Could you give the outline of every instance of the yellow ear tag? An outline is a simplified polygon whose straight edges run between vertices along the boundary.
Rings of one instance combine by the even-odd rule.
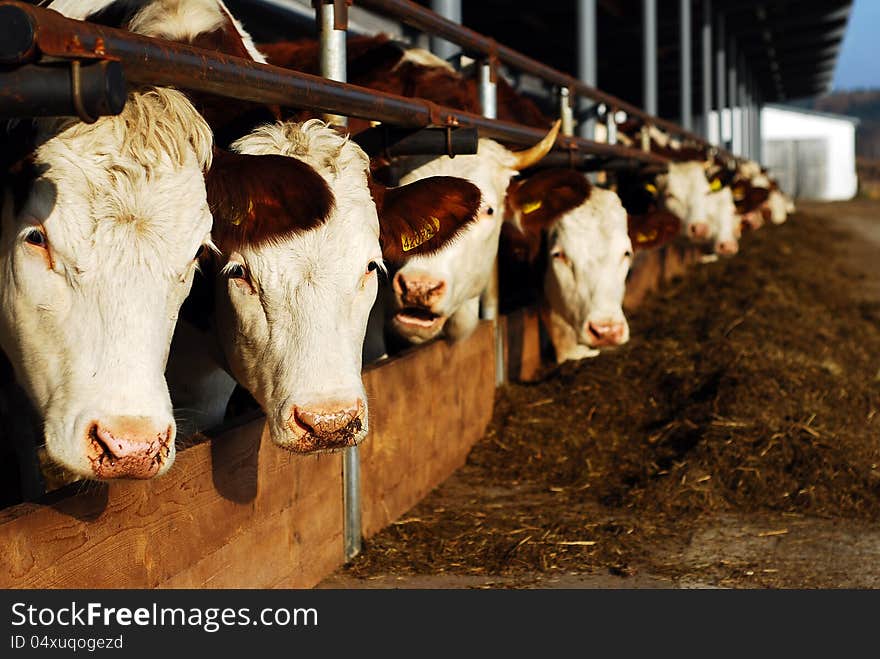
[[[542,207],[542,201],[538,200],[534,201],[528,202],[521,207],[522,214],[529,214],[534,212]]]
[[[657,188],[653,184],[647,183],[649,184],[645,184],[644,189],[652,194],[657,194]]]
[[[741,201],[745,199],[746,195],[745,188],[741,187],[736,187],[738,188],[734,188],[734,192],[733,196],[735,201]]]
[[[405,234],[401,235],[401,243],[403,251],[409,251],[423,244],[435,236],[439,232],[440,226],[440,221],[434,216],[429,217],[430,225],[426,224],[417,231],[413,233]]]
[[[639,232],[636,235],[636,242],[640,244],[650,242],[656,239],[659,232],[655,229],[647,233]]]
[[[254,208],[254,204],[252,199],[248,199],[248,208],[246,214],[239,214],[235,216],[232,220],[232,224],[236,226],[241,225],[244,220],[252,221],[255,217]]]
[[[710,186],[712,191],[715,192],[719,191],[722,187],[721,180],[716,178],[712,180]]]

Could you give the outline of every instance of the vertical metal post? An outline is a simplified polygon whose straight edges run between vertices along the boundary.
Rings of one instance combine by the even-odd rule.
[[[703,0],[702,7],[701,38],[702,62],[702,82],[701,129],[704,137],[708,142],[710,135],[710,115],[712,107],[712,87],[713,83],[712,76],[712,0]]]
[[[726,39],[725,18],[722,12],[717,19],[716,27],[717,29],[715,43],[716,76],[717,114],[716,118],[718,134],[717,145],[724,146],[724,135],[723,128],[724,126],[723,115],[726,104],[726,53],[725,49],[726,43]]]
[[[314,0],[318,20],[321,51],[321,72],[324,77],[344,83],[347,79],[346,52],[347,8],[344,0]],[[346,560],[350,560],[360,552],[362,543],[361,498],[359,449],[355,446],[347,448],[343,451],[342,469],[343,473],[343,530],[344,556]],[[330,123],[344,126],[348,123],[346,117],[329,115],[325,118]]]
[[[480,315],[482,319],[494,321],[495,329],[495,346],[496,386],[502,385],[506,380],[506,364],[504,358],[504,339],[498,323],[499,295],[498,262],[496,254],[490,279],[480,298]],[[491,58],[480,63],[478,84],[482,115],[489,118],[496,118],[497,114],[497,62]]]
[[[483,117],[491,118],[496,118],[497,114],[497,91],[495,62],[488,60],[481,63],[479,67],[479,95]]]
[[[614,109],[609,107],[606,114],[607,138],[607,144],[618,144],[618,139],[616,113]]]
[[[593,87],[597,87],[597,46],[596,27],[597,23],[596,0],[578,0],[577,7],[577,28],[578,78],[586,84]],[[580,136],[590,140],[595,139],[595,119],[589,119],[580,125]],[[578,108],[580,112],[586,111],[589,101],[581,96],[578,100]]]
[[[431,9],[436,13],[449,20],[460,24],[462,21],[462,5],[461,0],[431,0]],[[431,51],[439,57],[445,60],[449,60],[461,50],[457,45],[438,37],[431,36]]]
[[[643,107],[646,112],[656,116],[658,112],[657,91],[657,25],[656,0],[642,0],[643,16]]]
[[[681,109],[680,114],[682,127],[689,131],[693,129],[692,100],[692,33],[691,0],[680,0],[680,67],[681,71],[680,82],[680,101]]]
[[[738,125],[740,137],[740,154],[744,157],[748,157],[748,137],[746,117],[746,113],[748,102],[746,86],[746,76],[744,58],[741,53],[737,60],[737,81],[738,88],[737,92],[738,104],[740,110]]]
[[[571,90],[567,87],[561,87],[559,90],[559,110],[561,122],[561,132],[563,135],[574,136],[574,121],[573,116]]]
[[[763,137],[762,124],[763,126],[762,112],[763,100],[760,87],[757,92],[757,104],[756,108],[757,122],[756,133],[757,143],[756,160],[763,163],[763,159],[764,155],[763,150]]]
[[[736,108],[738,103],[737,93],[738,89],[737,78],[737,56],[735,40],[731,38],[729,43],[728,52],[728,91],[730,119],[730,142],[729,149],[736,154],[738,153],[738,134],[737,123],[735,119]]]

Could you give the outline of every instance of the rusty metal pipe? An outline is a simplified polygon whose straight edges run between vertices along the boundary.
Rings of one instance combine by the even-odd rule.
[[[17,2],[0,2],[0,14],[31,26],[32,43],[12,51],[0,45],[0,61],[29,62],[42,57],[76,59],[118,60],[122,63],[128,81],[141,84],[167,86],[267,104],[272,104],[369,119],[410,127],[439,126],[466,126],[477,128],[482,136],[515,145],[532,145],[544,137],[545,131],[440,106],[422,99],[406,98],[197,48],[184,44],[150,38],[124,31],[65,18],[56,12]],[[653,154],[643,154],[625,147],[602,144],[575,137],[559,137],[557,147],[635,159],[646,163],[663,164],[668,160]]]
[[[478,145],[478,132],[471,128],[445,129],[441,128],[403,129],[381,124],[352,136],[352,140],[362,147],[371,156],[385,155],[393,157],[415,155],[446,155],[450,156],[476,154]]]
[[[102,61],[83,64],[76,73],[72,71],[70,63],[64,62],[44,65],[32,64],[16,67],[0,67],[0,117],[67,116],[85,115],[84,119],[121,113],[126,101],[126,84],[121,65],[117,62]],[[75,74],[80,75],[78,87],[73,84]],[[75,91],[79,91],[79,100],[75,98]]]

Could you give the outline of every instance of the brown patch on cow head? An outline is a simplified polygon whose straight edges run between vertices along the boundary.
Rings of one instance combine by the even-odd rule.
[[[370,178],[370,190],[376,205],[380,228],[380,242],[384,258],[391,262],[401,262],[412,256],[432,253],[442,248],[476,219],[481,203],[481,193],[475,185],[463,179],[452,177],[439,176],[426,178],[397,188],[388,188]]]
[[[244,246],[254,246],[282,239],[315,228],[327,220],[334,207],[333,194],[326,182],[312,167],[294,158],[277,155],[248,155],[216,150],[212,167],[205,177],[209,205],[214,218],[212,238],[221,250],[228,253]]]
[[[528,246],[528,257],[531,262],[536,258],[540,244],[540,232],[550,227],[566,213],[581,205],[590,195],[592,186],[583,174],[570,169],[548,169],[537,173],[527,179],[514,181],[507,187],[506,202],[508,215],[514,217],[518,226],[526,236],[525,242]]]
[[[756,212],[767,200],[770,192],[768,188],[752,186],[750,182],[745,180],[740,180],[733,183],[732,190],[737,212],[741,214]]]
[[[658,247],[674,239],[679,233],[681,229],[680,219],[668,211],[660,210],[652,210],[647,213],[640,215],[628,214],[628,233],[634,250],[643,250]]]

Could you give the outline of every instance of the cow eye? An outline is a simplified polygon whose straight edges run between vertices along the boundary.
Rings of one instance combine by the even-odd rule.
[[[624,255],[624,258],[632,258],[633,256],[633,252],[629,250],[627,250]]]
[[[377,271],[379,269],[379,265],[377,261],[373,260],[371,260],[368,264],[367,268],[367,272],[370,273]]]
[[[204,254],[206,250],[206,249],[205,245],[200,245],[197,250],[193,258],[196,260],[200,259]]]
[[[494,214],[494,208],[492,207],[488,207],[486,210],[486,214],[490,216]]]
[[[244,279],[246,275],[245,269],[243,265],[236,263],[230,265],[227,269],[227,274],[230,279]]]
[[[568,261],[567,257],[564,251],[560,250],[554,250],[551,254],[552,257],[561,261],[566,262]]]
[[[39,247],[45,248],[47,245],[47,238],[45,233],[41,229],[33,228],[26,233],[24,239],[28,244]]]

